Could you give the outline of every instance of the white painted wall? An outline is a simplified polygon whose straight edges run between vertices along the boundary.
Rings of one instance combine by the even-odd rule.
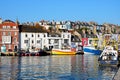
[[[30,32],[32,33],[22,32],[20,34],[20,46],[21,44],[20,48],[23,49],[27,49],[29,44],[30,47],[28,48],[32,49],[32,46],[36,48],[43,48],[44,46],[44,42],[46,45],[47,41],[46,38],[47,40],[46,36],[47,38],[47,33],[34,33]],[[23,41],[28,40],[28,43],[26,43]],[[40,43],[37,43],[38,40],[40,40]],[[27,34],[27,38],[26,36]],[[33,34],[33,38],[32,36]],[[45,34],[45,38],[44,36]],[[33,44],[32,42],[33,40]],[[38,35],[39,35],[39,36],[38,37]]]
[[[20,48],[26,50],[27,50],[28,46],[30,50],[31,48],[32,50],[32,46],[36,48],[40,48],[43,49],[45,45],[48,49],[50,45],[51,46],[59,45],[59,48],[61,48],[63,42],[64,45],[64,42],[65,44],[64,39],[68,39],[68,44],[71,45],[71,33],[65,32],[66,33],[61,33],[61,37],[48,37],[48,34],[46,33],[37,33],[33,32],[35,33],[30,32],[32,33],[28,32],[30,33],[26,32],[21,32],[20,35]],[[54,43],[54,42],[56,39],[59,40],[58,43]],[[28,43],[23,42],[26,40],[28,40]],[[38,40],[40,40],[40,43],[37,43]],[[49,40],[51,40],[51,41],[49,44]],[[34,43],[32,43],[33,40]],[[26,36],[27,34],[27,38]],[[32,36],[33,34],[33,38]]]

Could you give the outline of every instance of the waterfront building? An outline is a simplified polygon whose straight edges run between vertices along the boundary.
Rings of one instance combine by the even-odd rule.
[[[61,32],[61,34],[57,33],[49,33],[47,38],[48,42],[48,46],[47,47],[51,48],[51,47],[56,49],[60,49],[63,45],[71,46],[71,33],[67,32]]]
[[[12,22],[14,21],[8,20],[2,21],[2,19],[0,19],[0,47],[2,47],[4,45],[6,47],[6,51],[17,51],[17,50],[19,47],[19,32],[18,23],[16,22]]]
[[[57,48],[61,47],[62,44],[67,44],[65,45],[70,44],[71,44],[71,33],[65,32],[59,33],[55,33],[49,32],[49,33],[46,31],[41,30],[41,29],[40,27],[42,26],[37,27],[29,26],[25,25],[21,25],[19,26],[20,30],[20,49],[26,50],[30,49],[29,50],[33,51],[37,49],[39,50],[40,49],[44,49],[45,46],[48,50],[49,50],[54,47]]]
[[[40,29],[43,27],[41,26],[36,27],[32,26],[25,25],[21,25],[19,26],[20,30],[20,49],[26,50],[30,49],[28,50],[33,50],[37,48],[38,49],[42,49],[46,43],[47,43],[45,39],[47,35],[47,34],[44,30]],[[41,44],[45,43],[44,44],[44,45]]]

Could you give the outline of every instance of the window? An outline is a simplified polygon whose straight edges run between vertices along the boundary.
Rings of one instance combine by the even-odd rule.
[[[49,38],[49,43],[50,45],[51,41]]]
[[[32,46],[32,49],[34,49],[34,46]]]
[[[14,38],[14,43],[18,42],[17,41],[17,38]]]
[[[8,48],[11,49],[11,45],[9,45]]]
[[[33,37],[34,37],[33,33],[32,36]]]
[[[44,36],[45,37],[46,37],[45,33]]]
[[[16,26],[13,26],[13,29],[16,29]]]
[[[11,32],[8,32],[8,36],[12,35],[11,34]]]
[[[33,43],[34,43],[33,39],[32,42]]]
[[[6,29],[6,26],[3,26],[3,29]]]
[[[39,37],[40,37],[39,33],[38,36]]]
[[[64,34],[63,37],[64,38],[65,38]]]
[[[25,37],[27,37],[27,34],[25,34]]]
[[[10,26],[7,26],[8,29],[10,29]]]
[[[15,35],[17,35],[17,32],[14,32]]]
[[[69,34],[68,37],[69,39]]]
[[[4,31],[3,33],[4,37],[6,34]]]
[[[2,36],[2,43],[11,43],[11,36]]]
[[[28,43],[28,40],[24,40],[24,43]]]
[[[92,44],[92,40],[89,40],[89,44]]]
[[[58,41],[60,40],[56,39],[55,38],[54,43],[58,43]]]
[[[37,43],[40,43],[40,40],[37,40]]]
[[[69,40],[68,39],[64,39],[64,43],[68,43]]]

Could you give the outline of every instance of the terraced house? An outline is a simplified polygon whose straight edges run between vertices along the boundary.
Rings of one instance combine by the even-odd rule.
[[[40,26],[38,26],[34,25],[36,26],[26,25],[21,25],[19,26],[20,30],[20,49],[25,50],[25,51],[28,50],[31,52],[37,50],[44,49],[45,46],[49,51],[51,48],[59,48],[61,45],[61,43],[65,44],[69,44],[67,43],[71,44],[71,34],[67,32],[62,33],[64,32],[60,33],[62,34],[58,33],[56,33],[52,32],[54,33],[48,32],[48,31],[43,29],[43,26],[38,25]]]
[[[20,35],[20,49],[25,50],[32,50],[39,49],[43,48],[46,42],[46,40],[45,39],[47,34],[46,31],[45,32],[42,28],[42,26],[38,26],[26,25],[19,25]],[[41,44],[44,43],[44,45]]]

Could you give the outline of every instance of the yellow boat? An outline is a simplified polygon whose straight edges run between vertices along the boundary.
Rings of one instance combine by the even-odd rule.
[[[57,49],[53,49],[52,52],[52,54],[57,55],[72,55],[76,54],[76,52],[71,50],[67,50]]]

